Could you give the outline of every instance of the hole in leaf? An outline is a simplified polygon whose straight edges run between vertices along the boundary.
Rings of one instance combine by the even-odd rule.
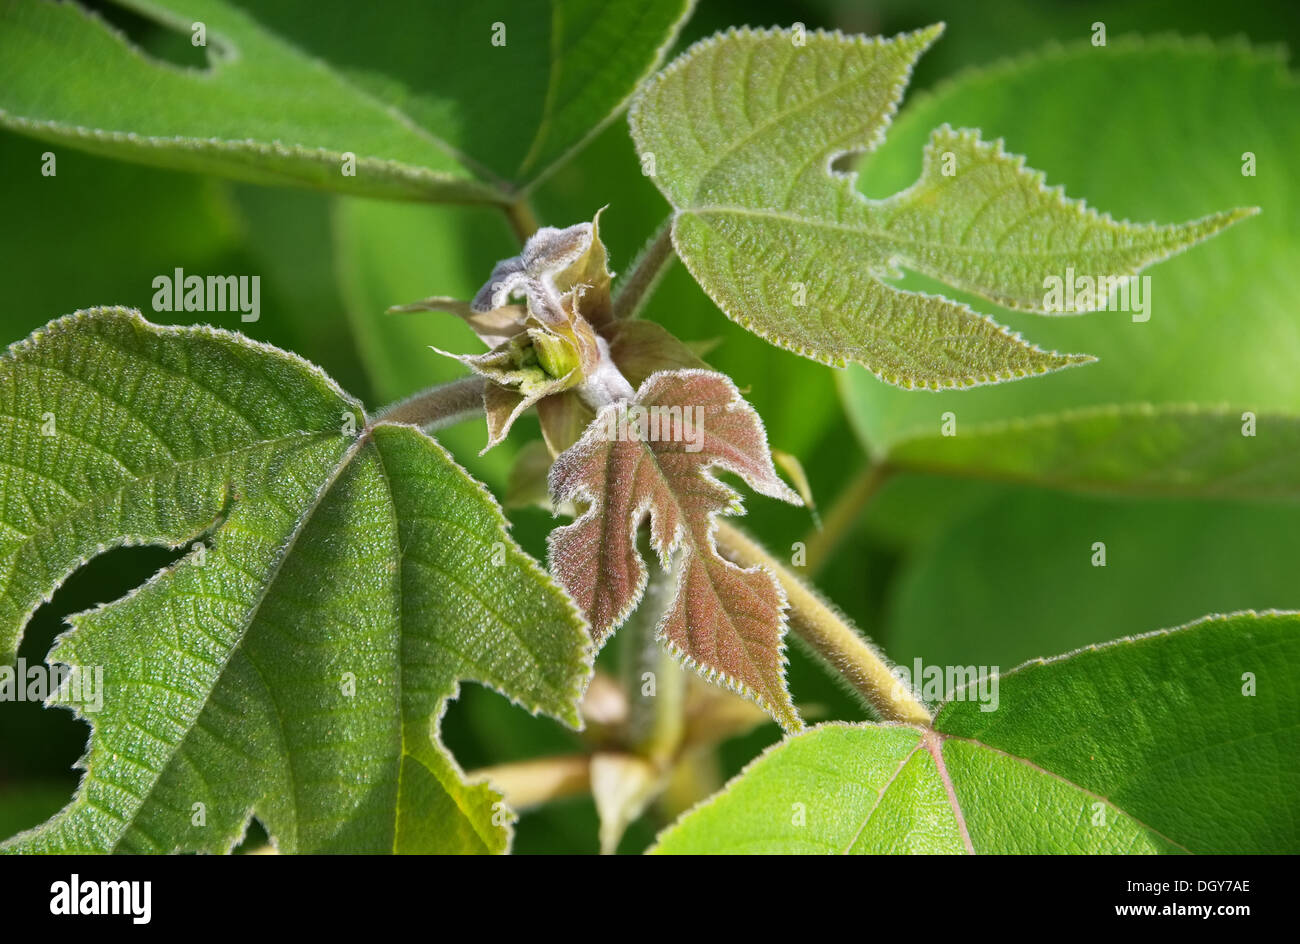
[[[189,24],[165,22],[107,0],[75,0],[76,4],[117,32],[146,59],[194,70],[206,71],[211,69],[210,49],[216,58],[223,53],[210,34],[206,36],[206,46],[193,45],[193,34]]]
[[[234,849],[235,854],[260,854],[270,851],[270,837],[265,827],[258,818],[254,817],[249,823],[247,831],[243,839]]]
[[[865,152],[858,150],[841,153],[832,159],[830,166],[832,172],[838,174],[850,174],[857,171]]]
[[[45,708],[41,702],[21,701],[0,703],[0,793],[25,792],[38,785],[44,798],[56,787],[67,787],[60,807],[70,800],[80,778],[72,766],[86,751],[89,727],[69,710]],[[56,637],[68,629],[64,617],[118,599],[141,585],[157,572],[188,553],[188,547],[177,550],[146,546],[123,548],[101,555],[74,572],[56,592],[51,600],[38,609],[26,627],[19,654],[27,667],[44,666],[46,657]],[[38,823],[32,822],[3,833],[1,839]]]

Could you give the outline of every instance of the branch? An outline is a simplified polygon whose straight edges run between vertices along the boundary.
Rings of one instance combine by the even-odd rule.
[[[791,627],[813,650],[867,700],[883,720],[930,726],[932,718],[925,706],[892,674],[888,663],[880,652],[860,635],[815,592],[743,532],[723,520],[717,522],[716,541],[719,551],[736,563],[746,567],[760,566],[772,573],[784,589],[787,597]]]
[[[373,421],[417,425],[429,433],[484,414],[483,395],[486,383],[486,378],[475,375],[429,388],[383,409]]]

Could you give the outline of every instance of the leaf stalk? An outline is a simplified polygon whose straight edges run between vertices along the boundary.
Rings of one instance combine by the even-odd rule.
[[[475,375],[431,387],[381,410],[374,418],[374,422],[416,425],[429,433],[483,415],[485,410],[483,396],[487,379]]]
[[[470,781],[486,780],[503,795],[510,807],[516,811],[524,811],[552,801],[585,793],[590,790],[590,757],[583,755],[564,755],[503,764],[471,771],[467,776]]]
[[[725,521],[718,521],[715,541],[721,553],[742,566],[758,566],[770,571],[786,592],[791,628],[817,655],[844,678],[884,720],[929,726],[933,720],[929,710],[892,673],[885,657],[814,591],[744,532]]]
[[[654,290],[675,254],[671,236],[672,230],[671,216],[661,226],[634,261],[630,272],[620,280],[620,288],[613,301],[613,317],[617,320],[635,318]]]
[[[503,204],[502,208],[513,233],[522,246],[540,228],[540,224],[530,203],[526,197],[521,197],[511,203]]]

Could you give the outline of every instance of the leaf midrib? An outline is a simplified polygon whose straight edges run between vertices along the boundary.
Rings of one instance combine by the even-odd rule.
[[[784,211],[723,204],[709,204],[678,209],[678,215],[689,214],[705,220],[711,216],[741,216],[849,233],[876,241],[873,250],[882,244],[920,248],[939,248],[952,252],[964,253],[971,257],[1001,259],[1013,258],[1032,259],[1079,259],[1080,250],[1039,251],[971,248],[957,243],[903,237],[876,225],[846,223]],[[1155,224],[1128,224],[1134,231],[1156,233],[1167,228]],[[869,212],[873,204],[865,201],[861,210]],[[883,282],[882,275],[873,273],[874,277]],[[908,264],[915,267],[915,262],[909,259]]]
[[[917,741],[916,745],[902,757],[895,769],[886,782],[877,793],[875,801],[867,812],[860,825],[840,855],[850,855],[885,796],[903,770],[910,761],[920,750],[924,742],[923,734]]]
[[[1035,772],[1052,778],[1102,803],[1126,817],[1146,831],[1191,855],[1190,849],[1141,820],[1127,809],[1103,795],[1084,787],[1061,774],[1041,766],[1028,758],[997,748],[978,739],[945,733],[935,730],[935,734],[941,743],[950,740],[969,744],[1017,762]]]
[[[1061,774],[1040,766],[1029,759],[992,746],[976,738],[947,734],[938,730],[908,725],[920,734],[917,743],[899,762],[852,838],[841,854],[850,854],[865,828],[904,768],[921,749],[927,747],[926,738],[937,740],[936,750],[929,751],[935,757],[936,773],[942,783],[944,770],[942,755],[943,744],[949,740],[970,744],[1014,761],[1038,773],[1049,777],[1105,804],[1154,836],[1190,854],[1190,849],[1147,824],[1125,808],[1106,797],[1078,784]],[[962,831],[965,842],[970,842],[965,826],[965,816],[956,797],[954,780],[952,792],[944,785],[949,808]],[[881,729],[882,725],[864,725],[865,729]],[[980,854],[973,846],[968,847],[973,854]]]
[[[210,700],[235,656],[242,651],[248,632],[256,621],[262,607],[268,598],[293,550],[315,513],[359,452],[372,441],[368,435],[362,433],[349,446],[295,522],[287,537],[283,550],[273,566],[247,613],[237,639],[228,648],[213,683],[207,690],[184,730],[169,747],[166,758],[155,773],[147,790],[142,793],[130,820],[123,823],[124,827],[113,841],[110,852],[115,852],[125,835],[135,824],[135,818],[149,801],[165,773],[174,761],[206,710]],[[288,768],[290,783],[295,784],[291,752],[286,752],[285,759]],[[297,819],[298,809],[295,786],[293,810],[295,839],[298,827]],[[279,733],[283,736],[283,725],[279,723]],[[260,678],[262,672],[253,664]]]

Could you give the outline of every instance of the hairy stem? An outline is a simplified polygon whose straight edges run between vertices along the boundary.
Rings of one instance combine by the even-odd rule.
[[[809,647],[862,695],[883,720],[929,725],[933,719],[925,706],[891,674],[889,665],[883,656],[816,593],[750,537],[722,519],[716,533],[717,546],[722,554],[742,566],[761,566],[773,574],[786,592],[791,626]]]
[[[660,228],[634,261],[631,271],[620,280],[620,288],[613,302],[613,315],[615,319],[628,319],[636,317],[641,308],[652,292],[674,257],[674,250],[671,237],[672,223],[671,217]]]
[[[817,575],[861,516],[866,506],[893,474],[893,468],[882,462],[869,462],[855,477],[837,498],[824,517],[820,529],[813,531],[805,540],[806,556],[805,565],[809,575]]]
[[[484,414],[483,394],[486,382],[485,378],[475,375],[429,388],[383,409],[375,418],[375,422],[385,422],[417,425],[429,433]]]
[[[502,795],[513,810],[522,811],[555,800],[587,792],[590,788],[590,758],[585,755],[564,755],[504,764],[471,771],[467,776],[470,781],[486,779]]]
[[[502,207],[512,231],[521,244],[526,242],[539,228],[540,224],[530,203],[526,197],[521,197],[512,203],[506,204]]]

